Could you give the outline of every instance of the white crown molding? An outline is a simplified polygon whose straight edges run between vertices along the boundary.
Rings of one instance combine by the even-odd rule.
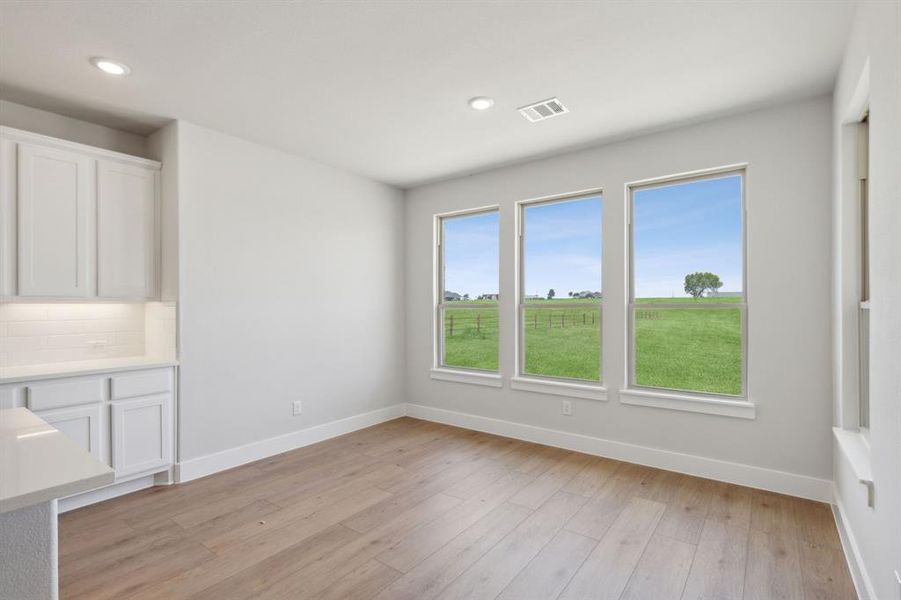
[[[35,143],[60,149],[74,151],[97,158],[111,160],[123,163],[138,165],[147,168],[161,170],[161,162],[97,147],[45,135],[5,126],[0,126],[0,136],[13,141],[25,143]]]

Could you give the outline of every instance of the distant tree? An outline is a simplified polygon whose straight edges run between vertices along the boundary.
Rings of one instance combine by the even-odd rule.
[[[573,293],[574,292],[570,291],[569,290],[568,295],[570,298],[573,297]]]
[[[552,300],[554,298],[556,294],[554,289],[552,288],[548,290],[547,298],[548,300]]]
[[[685,292],[696,298],[700,298],[706,291],[714,292],[718,290],[723,284],[718,275],[708,272],[696,272],[685,275],[684,286]]]
[[[463,295],[463,300],[464,300],[468,301],[470,298],[468,293],[467,293]]]

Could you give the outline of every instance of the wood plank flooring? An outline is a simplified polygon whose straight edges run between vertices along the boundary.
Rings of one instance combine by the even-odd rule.
[[[586,599],[647,600],[754,599],[843,600],[856,598],[828,505],[407,418],[403,418],[181,485],[154,488],[67,513],[60,517],[60,580],[63,599],[410,599]]]

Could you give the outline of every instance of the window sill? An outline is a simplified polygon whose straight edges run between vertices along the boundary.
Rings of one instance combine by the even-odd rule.
[[[624,404],[709,414],[747,419],[756,419],[756,406],[749,401],[724,398],[696,396],[671,392],[656,391],[633,389],[625,389],[620,391],[620,403]]]
[[[461,383],[487,386],[501,388],[503,381],[501,375],[496,373],[459,370],[444,368],[432,368],[430,372],[431,379]]]
[[[601,401],[607,401],[607,391],[603,386],[590,384],[517,376],[511,378],[510,383],[511,388],[517,390],[587,399]]]
[[[873,484],[873,479],[869,444],[865,436],[861,433],[857,431],[843,429],[836,426],[833,431],[839,447],[851,466],[856,476],[861,483],[869,486]]]

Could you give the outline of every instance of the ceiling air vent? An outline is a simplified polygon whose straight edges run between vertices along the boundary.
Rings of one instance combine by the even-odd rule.
[[[569,112],[559,99],[555,97],[549,99],[527,105],[519,108],[518,110],[525,118],[531,122],[536,122],[548,119]]]

